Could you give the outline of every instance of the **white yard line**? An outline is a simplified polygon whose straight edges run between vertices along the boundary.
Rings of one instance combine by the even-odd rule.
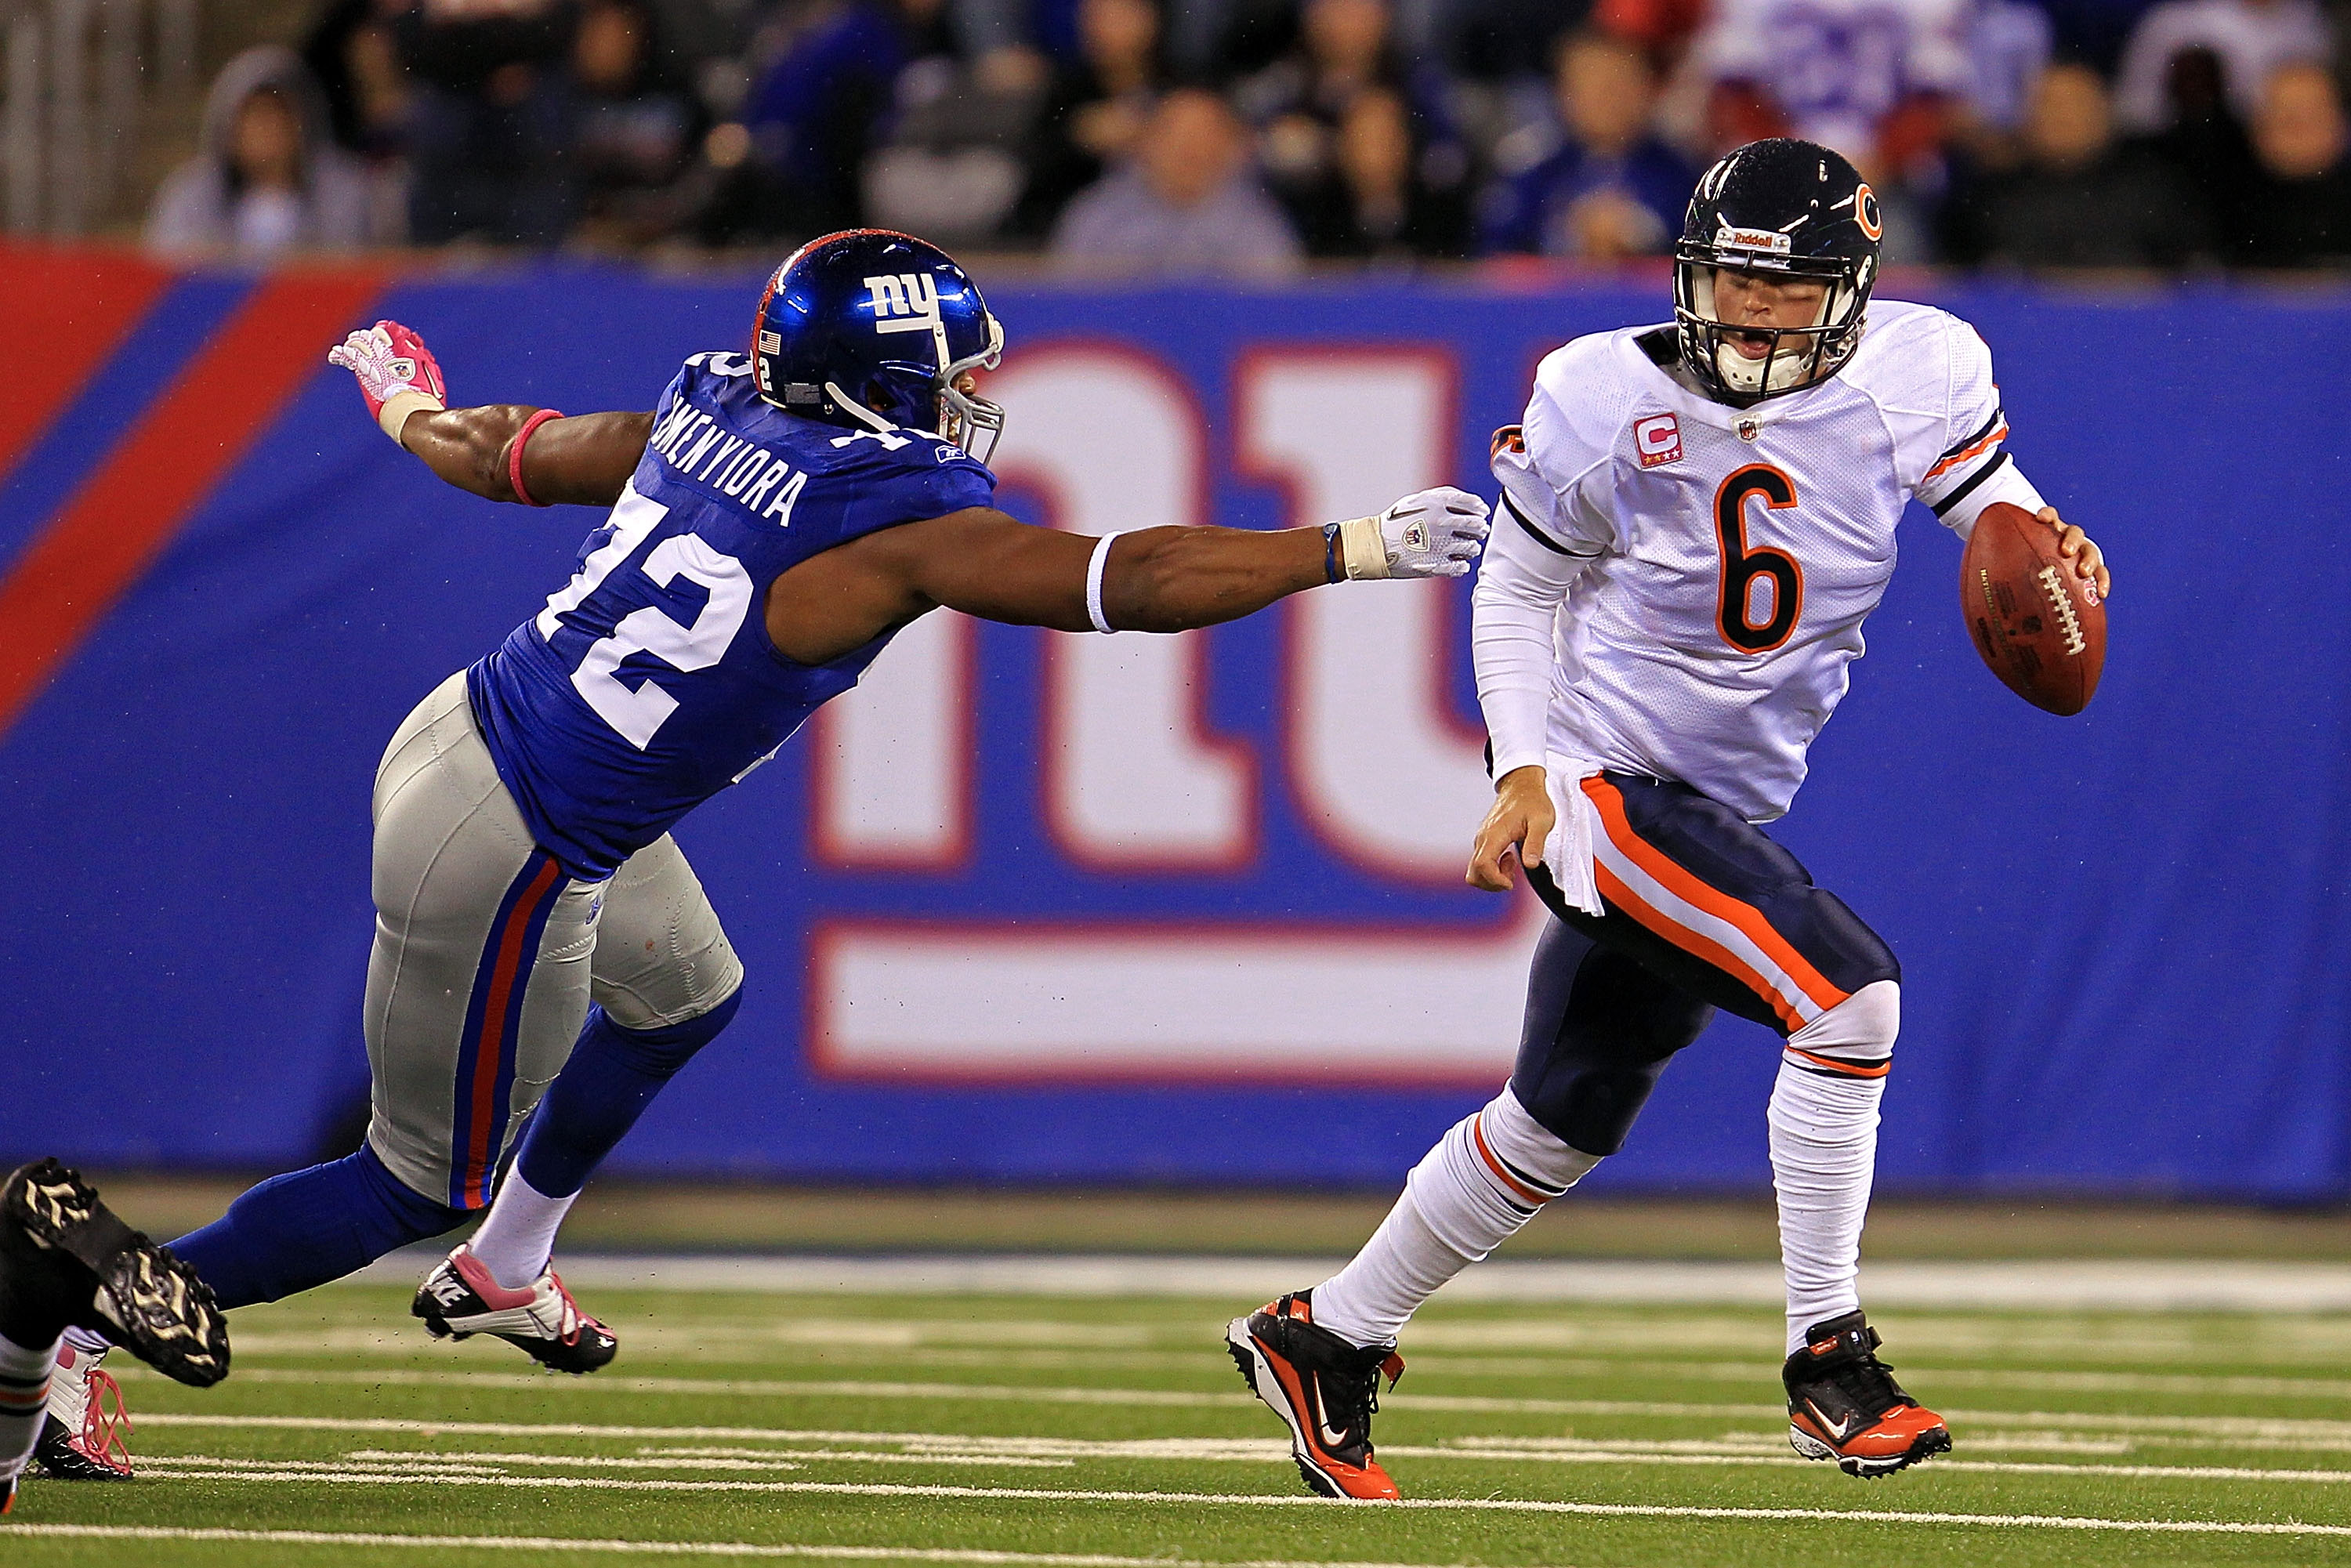
[[[450,1454],[405,1450],[357,1450],[327,1461],[231,1458],[203,1455],[155,1456],[141,1461],[153,1470],[181,1473],[212,1469],[256,1471],[299,1470],[329,1475],[384,1472],[396,1479],[464,1473],[496,1476],[499,1467],[635,1470],[793,1471],[817,1461],[949,1464],[1008,1468],[1074,1468],[1078,1457],[1101,1459],[1289,1464],[1288,1447],[1277,1441],[1117,1444],[1054,1443],[1054,1458],[1019,1452],[943,1451],[914,1454],[818,1448],[643,1449],[635,1457],[517,1452]],[[1474,1447],[1383,1445],[1380,1452],[1390,1458],[1686,1468],[1803,1468],[1812,1463],[1791,1453],[1744,1451],[1675,1452],[1594,1442],[1518,1447],[1495,1442]],[[2351,1482],[2351,1470],[2102,1464],[1937,1458],[1933,1472],[2097,1479],[2122,1478],[2174,1480],[2231,1480],[2338,1485]]]
[[[948,1400],[1184,1407],[1255,1406],[1254,1395],[1163,1390],[1105,1389],[1049,1385],[1027,1386],[945,1383],[871,1382],[853,1380],[728,1379],[612,1375],[566,1377],[551,1373],[500,1373],[465,1370],[240,1368],[237,1376],[244,1383],[439,1385],[523,1389],[534,1391],[768,1397]],[[161,1383],[161,1375],[134,1366],[123,1369],[126,1378]],[[1480,1407],[1522,1403],[1479,1401]]]
[[[1249,1407],[1258,1402],[1247,1393],[956,1383],[599,1375],[564,1379],[547,1373],[506,1373],[457,1369],[251,1368],[237,1374],[243,1382],[469,1386],[549,1391],[792,1398],[831,1397],[1177,1407]],[[1949,1381],[2032,1389],[2078,1387],[2105,1392],[2150,1392],[2201,1395],[2305,1393],[2329,1397],[2351,1397],[2351,1383],[2315,1387],[2302,1380],[2252,1378],[2123,1377],[2102,1375],[2003,1375],[1997,1378],[1959,1371]],[[1635,1414],[1752,1416],[1768,1406],[1404,1394],[1396,1406],[1465,1413],[1560,1415]],[[127,1366],[125,1378],[155,1379],[157,1375]],[[1723,1368],[1752,1375],[1753,1367]],[[2001,1413],[1986,1413],[1978,1419],[1999,1419]],[[1942,1375],[1921,1371],[1916,1381]]]
[[[2181,1444],[2220,1448],[2246,1439],[2249,1446],[2305,1445],[2314,1451],[2351,1451],[2351,1421],[2197,1416],[2111,1415],[2074,1412],[1946,1410],[1950,1419],[1963,1427],[2021,1431],[2044,1437],[2069,1432],[2176,1438]],[[221,1427],[351,1432],[467,1432],[486,1435],[731,1438],[756,1441],[782,1437],[828,1441],[855,1440],[855,1435],[839,1430],[743,1426],[471,1422],[459,1420],[266,1416],[141,1411],[137,1417],[141,1426]],[[1778,1422],[1785,1414],[1779,1406],[1604,1401],[1505,1401],[1420,1399],[1420,1407],[1514,1414],[1539,1403],[1538,1414],[1750,1419]],[[528,1387],[579,1387],[582,1383],[531,1376],[521,1381]],[[1256,1405],[1252,1396],[1192,1397],[1199,1403]],[[936,1439],[936,1434],[902,1434],[907,1441]]]
[[[1907,1359],[1903,1364],[1915,1380],[1961,1387],[2351,1400],[2351,1378],[2231,1374],[2105,1372],[2030,1367],[1953,1367]],[[1420,1371],[1473,1378],[1627,1376],[1732,1384],[1770,1382],[1777,1367],[1773,1357],[1717,1362],[1658,1361],[1591,1354],[1574,1355],[1533,1353],[1505,1356],[1453,1355],[1440,1352],[1410,1357]],[[1186,1350],[975,1348],[892,1344],[892,1361],[935,1366],[1030,1367],[1044,1369],[1177,1369],[1198,1364],[1203,1353]],[[235,1344],[239,1356],[375,1356],[405,1359],[431,1352],[422,1340],[335,1333],[308,1336],[287,1333],[259,1334]],[[632,1361],[740,1362],[771,1343],[807,1346],[808,1341],[764,1342],[755,1337],[738,1350],[699,1344],[674,1349],[629,1343]]]
[[[429,1477],[361,1471],[190,1469],[174,1472],[189,1479],[371,1485],[430,1484],[435,1486],[707,1493],[745,1493],[952,1499],[990,1501],[1095,1502],[1145,1505],[1329,1508],[1331,1500],[1300,1494],[1239,1494],[792,1481],[636,1479],[603,1477],[441,1475]],[[2054,1515],[1969,1513],[1908,1511],[1682,1507],[1488,1498],[1484,1499],[1423,1499],[1335,1505],[1385,1510],[1546,1514],[1634,1518],[1964,1525],[2156,1533],[2317,1536],[2351,1538],[2351,1525],[2267,1521],[2126,1520]]]
[[[0,1535],[162,1542],[205,1542],[262,1544],[481,1549],[489,1550],[929,1563],[980,1565],[984,1568],[1451,1568],[1447,1565],[1313,1561],[1253,1560],[1238,1561],[1081,1553],[1048,1553],[967,1549],[716,1542],[642,1541],[559,1537],[398,1534],[360,1532],[45,1524],[26,1521],[0,1526]]]
[[[1332,1258],[940,1254],[883,1257],[579,1256],[563,1260],[566,1281],[573,1287],[820,1293],[935,1292],[1048,1296],[1267,1299],[1327,1276]],[[2304,1312],[2351,1311],[2351,1264],[2117,1260],[1869,1263],[1862,1270],[1864,1298],[1880,1308]],[[1447,1284],[1446,1301],[1779,1306],[1784,1295],[1777,1264],[1501,1259],[1489,1261]],[[441,1260],[439,1253],[413,1249],[382,1259],[355,1278],[410,1287]]]
[[[475,1465],[580,1466],[595,1469],[689,1469],[792,1470],[807,1468],[801,1461],[828,1460],[891,1463],[985,1465],[1012,1468],[1074,1469],[1075,1458],[974,1451],[946,1448],[918,1452],[791,1448],[762,1450],[741,1449],[725,1453],[646,1448],[633,1458],[500,1452],[465,1456],[462,1462]],[[412,1452],[397,1450],[357,1450],[346,1456],[347,1459],[399,1462],[414,1457]]]

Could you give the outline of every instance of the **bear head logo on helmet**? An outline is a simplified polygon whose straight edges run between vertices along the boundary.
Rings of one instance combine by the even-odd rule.
[[[768,280],[754,326],[751,355],[757,388],[763,399],[785,412],[853,429],[912,429],[938,434],[986,464],[1004,427],[1002,407],[957,385],[968,371],[997,367],[1004,336],[971,277],[943,250],[914,236],[884,230],[852,230],[814,239],[789,256]]]
[[[1741,405],[1812,386],[1836,373],[1858,344],[1879,261],[1882,219],[1877,197],[1845,159],[1825,147],[1798,139],[1770,139],[1740,147],[1708,168],[1695,190],[1675,254],[1675,308],[1680,360],[1687,372],[1717,397]],[[1810,323],[1764,328],[1720,319],[1716,302],[1716,277],[1728,270],[1761,277],[1819,282],[1823,294]],[[1741,352],[1734,340],[1767,340],[1767,351],[1756,358]]]

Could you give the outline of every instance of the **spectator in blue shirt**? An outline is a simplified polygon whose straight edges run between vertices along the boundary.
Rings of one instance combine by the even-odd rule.
[[[1573,34],[1560,48],[1554,79],[1560,125],[1515,133],[1496,149],[1501,176],[1487,194],[1481,223],[1481,250],[1487,254],[1519,253],[1611,260],[1667,251],[1677,235],[1697,174],[1682,157],[1650,130],[1657,86],[1649,62],[1637,46],[1597,30]]]
[[[943,0],[852,0],[820,12],[754,86],[743,110],[766,175],[777,184],[768,226],[786,232],[815,232],[855,226],[863,220],[861,178],[866,157],[885,138],[895,106],[895,88],[901,73],[917,58],[954,52]]]

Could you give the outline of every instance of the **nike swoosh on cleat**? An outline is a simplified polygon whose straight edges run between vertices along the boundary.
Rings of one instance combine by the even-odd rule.
[[[1317,1435],[1326,1446],[1335,1450],[1346,1442],[1348,1434],[1345,1428],[1334,1429],[1329,1424],[1318,1377],[1311,1377],[1311,1385]]]
[[[1822,1430],[1833,1441],[1841,1443],[1859,1429],[1858,1412],[1845,1422],[1832,1421],[1821,1410],[1816,1403],[1807,1397],[1804,1404]]]

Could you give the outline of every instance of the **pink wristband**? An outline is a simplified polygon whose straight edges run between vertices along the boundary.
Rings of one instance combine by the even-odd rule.
[[[542,423],[565,417],[559,410],[540,409],[529,416],[509,443],[508,473],[510,486],[517,499],[528,506],[541,507],[552,504],[536,500],[528,492],[522,477],[522,457],[528,438]]]

